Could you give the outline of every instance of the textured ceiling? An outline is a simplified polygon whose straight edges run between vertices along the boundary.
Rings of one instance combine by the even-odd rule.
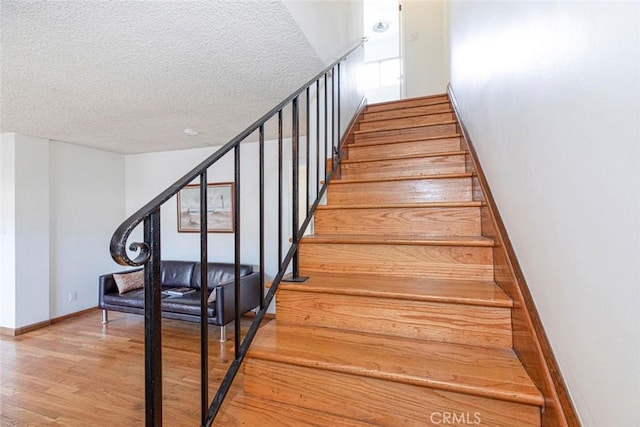
[[[74,143],[121,153],[136,153],[189,148],[223,144],[261,116],[324,67],[322,63],[281,1],[154,1],[140,2],[46,1],[36,2],[0,0],[0,131],[18,133]],[[195,128],[201,133],[195,137],[187,137],[184,128]]]

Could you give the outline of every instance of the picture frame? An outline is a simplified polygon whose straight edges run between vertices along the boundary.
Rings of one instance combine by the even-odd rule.
[[[207,233],[234,233],[234,182],[225,182],[223,183],[207,183]],[[178,232],[195,233],[200,233],[200,184],[191,184],[186,186],[177,193],[177,218]]]

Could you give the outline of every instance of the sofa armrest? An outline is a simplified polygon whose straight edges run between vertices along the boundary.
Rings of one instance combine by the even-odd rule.
[[[235,278],[231,280],[221,283],[215,287],[216,295],[216,311],[219,323],[224,325],[234,320],[235,293]],[[240,299],[240,313],[241,315],[260,305],[260,272],[254,272],[242,277],[240,281],[241,294]]]
[[[114,274],[128,273],[141,270],[142,269],[132,269],[134,270],[129,270],[112,273],[107,274],[99,276],[99,301],[98,308],[104,308],[104,295],[117,293],[119,292],[117,286],[113,277]]]

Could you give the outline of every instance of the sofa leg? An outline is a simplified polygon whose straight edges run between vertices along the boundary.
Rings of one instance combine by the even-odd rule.
[[[224,325],[223,324],[220,328],[220,342],[222,343],[226,342],[226,326]]]
[[[105,309],[103,309],[102,312],[102,324],[107,324],[108,322],[108,311]]]

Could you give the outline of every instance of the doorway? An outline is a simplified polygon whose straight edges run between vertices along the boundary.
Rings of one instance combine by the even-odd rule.
[[[398,0],[363,0],[364,18],[364,32],[368,40],[364,47],[364,66],[363,81],[365,94],[369,103],[384,102],[403,98],[404,92],[404,85],[402,73],[401,24],[400,4]]]

